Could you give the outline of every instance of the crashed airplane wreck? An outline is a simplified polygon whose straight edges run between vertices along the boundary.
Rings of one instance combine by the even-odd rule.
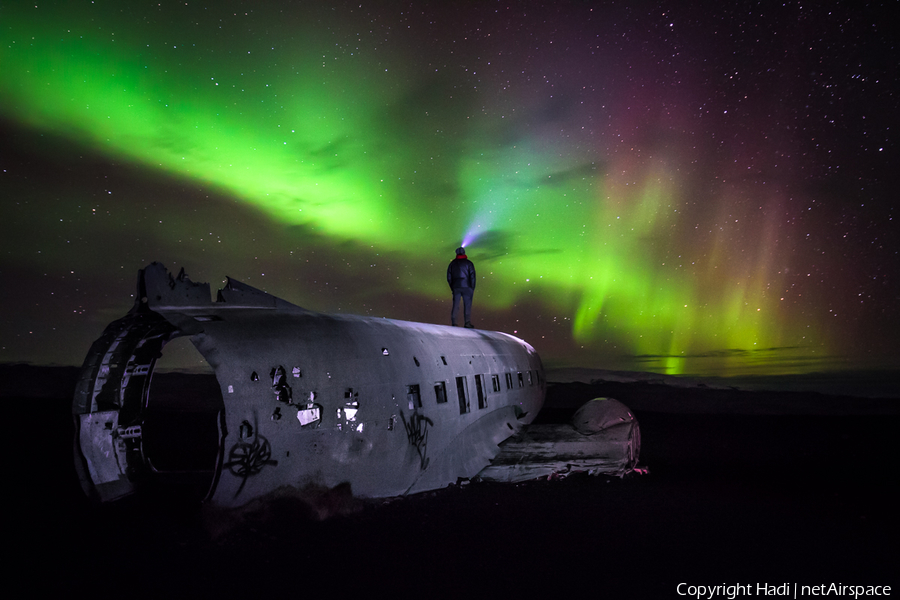
[[[349,483],[356,497],[389,497],[436,489],[474,477],[497,481],[518,481],[574,469],[621,475],[636,468],[640,444],[639,426],[627,408],[613,400],[593,400],[577,412],[573,425],[530,425],[544,403],[546,383],[540,358],[530,344],[504,333],[370,317],[317,314],[230,278],[212,302],[209,283],[193,283],[182,271],[175,278],[158,262],[139,271],[135,306],[123,317],[110,324],[92,346],[82,368],[73,402],[76,468],[85,494],[105,503],[142,490],[166,488],[224,507],[237,507],[286,485],[332,487]],[[167,386],[153,373],[167,343],[185,336],[215,372],[215,381],[202,386]]]

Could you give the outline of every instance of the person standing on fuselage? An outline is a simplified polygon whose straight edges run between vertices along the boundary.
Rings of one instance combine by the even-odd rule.
[[[447,271],[447,280],[452,292],[451,325],[456,326],[456,315],[460,297],[463,301],[463,309],[466,328],[474,328],[471,322],[471,309],[474,291],[476,284],[476,274],[474,264],[466,257],[465,248],[461,247],[456,250],[457,257],[449,265]]]

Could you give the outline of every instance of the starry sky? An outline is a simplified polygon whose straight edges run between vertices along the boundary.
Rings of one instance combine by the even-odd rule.
[[[137,270],[155,260],[218,288],[228,275],[310,309],[449,324],[446,266],[463,241],[479,275],[472,321],[479,327],[514,333],[533,344],[548,366],[584,366],[678,374],[787,374],[846,369],[898,367],[900,236],[898,229],[898,34],[888,3],[830,2],[285,2],[127,2],[73,0],[2,3],[0,17],[0,362],[78,365],[106,324],[131,308]]]

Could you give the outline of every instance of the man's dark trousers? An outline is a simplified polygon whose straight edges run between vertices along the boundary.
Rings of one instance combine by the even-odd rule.
[[[463,301],[464,323],[468,325],[471,321],[471,310],[474,290],[470,288],[453,288],[453,297],[451,317],[451,324],[456,326],[456,316],[460,298],[461,297]]]

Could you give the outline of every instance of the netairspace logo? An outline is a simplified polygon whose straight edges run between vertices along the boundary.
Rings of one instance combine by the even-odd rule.
[[[891,595],[891,586],[869,585],[847,585],[839,583],[812,585],[801,585],[793,583],[770,584],[766,583],[746,584],[721,584],[712,586],[704,585],[693,585],[686,583],[679,583],[676,589],[677,595],[709,600],[716,598],[723,598],[730,600],[743,596],[752,597],[778,596],[796,599],[803,597],[834,596],[851,597],[855,599],[862,597],[883,597]]]

